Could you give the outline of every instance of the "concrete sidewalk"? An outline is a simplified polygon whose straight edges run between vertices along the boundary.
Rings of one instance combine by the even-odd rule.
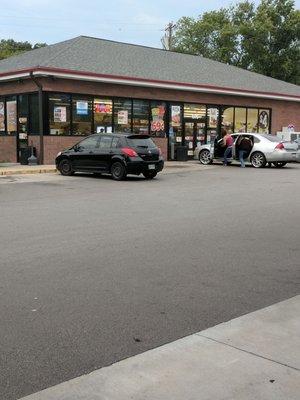
[[[290,299],[225,323],[125,360],[110,366],[23,398],[28,400],[184,400],[295,400],[300,398],[300,295]]]
[[[49,173],[53,173],[57,172],[55,165],[40,165],[32,166],[16,164],[0,164],[0,176],[30,174]],[[210,167],[200,165],[199,161],[191,160],[187,162],[167,161],[165,163],[165,169],[171,169],[175,171],[183,169],[186,170],[192,170],[199,169],[200,167],[208,169]]]

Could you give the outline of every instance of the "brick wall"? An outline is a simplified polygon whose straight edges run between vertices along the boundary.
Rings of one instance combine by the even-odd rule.
[[[14,136],[0,136],[0,163],[3,162],[11,162],[15,163],[17,162],[16,143],[16,137]]]
[[[78,137],[56,136],[45,136],[44,139],[44,164],[54,164],[55,162],[55,158],[58,152],[73,146],[76,143],[82,138]]]
[[[72,146],[82,138],[76,137],[52,136],[44,136],[44,164],[55,164],[55,158],[58,152],[68,148]],[[167,159],[167,138],[153,138],[158,147],[160,147],[164,158]],[[39,148],[39,144],[35,147]],[[39,150],[38,153],[39,155]]]
[[[76,93],[87,94],[106,97],[113,96],[127,97],[145,99],[162,100],[176,102],[186,102],[207,104],[241,106],[248,106],[272,109],[272,121],[271,132],[274,134],[289,124],[294,124],[296,131],[300,131],[300,102],[281,101],[249,97],[209,94],[177,90],[150,88],[143,87],[111,84],[95,82],[90,82],[61,79],[50,79],[44,78],[40,80],[45,91]],[[54,163],[55,156],[61,150],[71,146],[81,138],[75,137],[64,137],[44,136],[44,163],[49,164]],[[30,92],[38,90],[35,85],[31,80],[25,80],[21,82],[0,83],[0,95],[5,94],[13,94]],[[16,141],[14,137],[3,137],[0,137],[0,160],[4,161],[16,162]],[[167,157],[167,140],[162,138],[154,138],[157,144],[161,149],[166,160]],[[29,136],[29,145],[31,140],[36,148],[37,147],[39,155],[39,136]]]

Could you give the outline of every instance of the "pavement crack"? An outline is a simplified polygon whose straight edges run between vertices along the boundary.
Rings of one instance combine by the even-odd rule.
[[[283,366],[290,368],[299,372],[300,372],[300,369],[287,364],[281,362],[277,360],[272,359],[247,350],[241,348],[227,343],[221,341],[204,335],[199,333],[196,333],[196,335],[207,339],[212,341],[235,349],[254,356]]]

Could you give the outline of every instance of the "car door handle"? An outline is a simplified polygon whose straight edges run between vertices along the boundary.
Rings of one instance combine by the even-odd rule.
[[[94,154],[94,152],[92,151],[90,151],[89,154]]]

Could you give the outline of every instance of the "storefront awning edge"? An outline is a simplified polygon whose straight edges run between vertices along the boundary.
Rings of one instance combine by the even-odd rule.
[[[166,81],[155,80],[123,76],[117,76],[77,71],[72,71],[43,67],[35,67],[37,68],[8,72],[4,73],[0,73],[0,82],[7,82],[16,80],[29,78],[31,73],[37,77],[47,77],[51,76],[63,79],[81,80],[135,86],[139,86],[166,89],[197,92],[227,95],[234,95],[238,96],[260,98],[300,102],[300,96],[267,92],[259,92],[247,90],[243,90],[232,88],[219,87],[207,85],[199,85],[190,83]]]

